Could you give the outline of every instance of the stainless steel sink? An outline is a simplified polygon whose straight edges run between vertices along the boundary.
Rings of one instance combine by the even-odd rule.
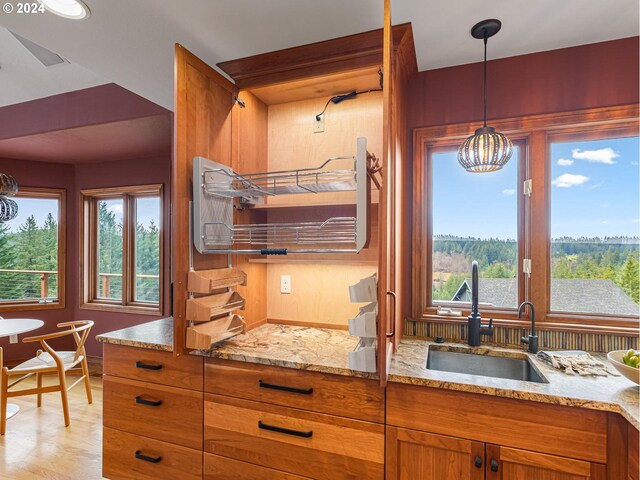
[[[496,353],[489,354],[485,351],[478,353],[459,351],[440,350],[431,346],[428,353],[426,369],[475,375],[541,383],[549,383],[525,354],[518,358],[497,355]]]

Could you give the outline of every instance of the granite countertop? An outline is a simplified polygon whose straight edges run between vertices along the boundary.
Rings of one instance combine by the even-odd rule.
[[[358,343],[358,338],[350,336],[347,331],[341,330],[277,324],[265,324],[244,334],[238,335],[208,350],[199,351],[194,353],[210,357],[291,368],[349,376],[368,378],[377,378],[377,374],[351,370],[348,366],[348,352],[353,351]]]
[[[390,368],[389,382],[393,382],[478,393],[510,398],[608,411],[619,413],[640,430],[640,387],[622,376],[611,375],[604,377],[569,375],[546,364],[533,355],[523,351],[491,347],[471,347],[460,344],[436,344],[430,341],[405,339],[401,341]],[[537,383],[432,370],[425,368],[428,351],[433,344],[438,348],[463,352],[490,353],[501,356],[529,357],[536,368],[550,383]],[[609,363],[604,354],[591,354],[597,359],[614,369]]]
[[[427,350],[436,343],[423,340],[403,339],[393,358],[388,382],[394,382],[485,394],[502,397],[615,412],[621,414],[640,430],[640,387],[621,376],[593,377],[572,376],[551,367],[536,357],[523,351],[493,347],[470,347],[460,344],[438,344],[437,348],[505,356],[529,357],[537,369],[550,383],[537,383],[431,370],[426,369]],[[230,339],[210,349],[192,352],[197,355],[238,361],[365,378],[377,378],[376,374],[355,371],[348,368],[348,353],[356,347],[358,339],[341,330],[274,324],[267,324]],[[107,343],[166,351],[173,351],[173,318],[167,318],[96,336],[97,340]],[[606,355],[592,354],[607,365]]]
[[[105,343],[143,348],[157,350],[173,352],[173,318],[169,317],[163,319],[157,320],[122,329],[102,334],[96,336],[97,341]]]

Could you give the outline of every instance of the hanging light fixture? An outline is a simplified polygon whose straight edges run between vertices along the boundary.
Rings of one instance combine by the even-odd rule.
[[[18,213],[18,206],[16,202],[7,196],[14,196],[18,191],[18,186],[16,181],[12,176],[0,173],[0,223],[2,223],[14,219]]]
[[[512,155],[513,147],[511,141],[503,134],[495,131],[494,127],[488,127],[486,122],[487,88],[487,40],[498,32],[501,28],[501,21],[494,19],[488,19],[477,23],[471,30],[471,35],[477,39],[483,39],[484,45],[484,96],[483,127],[476,130],[474,134],[465,140],[458,150],[458,162],[469,172],[489,172],[501,169],[508,161]]]

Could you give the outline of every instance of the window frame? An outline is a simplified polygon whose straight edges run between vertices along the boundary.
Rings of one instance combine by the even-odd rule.
[[[162,184],[153,184],[121,187],[89,189],[80,190],[80,286],[80,308],[90,310],[113,311],[138,314],[163,315],[164,293],[164,198]],[[136,199],[146,197],[158,197],[160,206],[159,225],[159,303],[135,300],[135,263]],[[97,294],[99,290],[97,270],[98,238],[98,201],[122,198],[123,205],[122,272],[122,299],[99,298]]]
[[[638,333],[638,326],[633,317],[602,314],[582,314],[550,311],[551,247],[550,227],[551,203],[551,143],[564,139],[578,138],[582,140],[599,139],[638,135],[639,105],[632,104],[610,107],[602,107],[569,112],[524,116],[490,121],[492,126],[508,135],[512,140],[524,141],[526,145],[524,152],[533,184],[533,191],[526,216],[524,239],[528,244],[525,258],[530,258],[532,263],[532,280],[519,273],[519,288],[524,287],[524,297],[536,305],[536,320],[543,329],[625,335]],[[439,316],[430,305],[430,257],[432,249],[432,239],[429,225],[432,221],[429,185],[431,174],[428,160],[431,151],[439,145],[457,144],[473,133],[478,122],[415,128],[413,132],[413,210],[412,214],[413,230],[412,241],[413,261],[409,268],[412,281],[410,318],[415,320],[465,323],[470,309],[463,309],[463,317]],[[526,327],[530,325],[529,317],[517,318],[516,312],[504,310],[485,310],[481,312],[488,318],[496,314],[494,325],[509,327]],[[517,191],[521,196],[522,180]],[[519,245],[519,254],[523,245]]]
[[[26,186],[19,186],[19,189],[14,198],[26,197],[27,198],[34,198],[53,199],[58,201],[58,214],[57,218],[58,228],[58,250],[57,254],[58,264],[57,272],[58,280],[58,299],[51,302],[45,303],[40,303],[41,300],[31,299],[0,301],[0,312],[60,309],[65,308],[66,294],[65,295],[66,279],[66,233],[67,229],[66,210],[66,190],[57,188],[32,187]]]

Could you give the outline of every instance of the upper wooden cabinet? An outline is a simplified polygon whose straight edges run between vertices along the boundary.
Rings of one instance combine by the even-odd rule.
[[[180,45],[176,45],[175,70],[175,152],[173,160],[172,217],[172,260],[174,335],[174,351],[178,356],[188,350],[186,304],[188,298],[187,279],[191,266],[197,270],[224,268],[230,265],[247,273],[246,284],[234,287],[244,300],[243,315],[248,330],[273,319],[324,326],[327,316],[333,315],[346,325],[349,305],[341,306],[331,298],[337,292],[346,296],[347,274],[336,281],[331,269],[348,268],[362,276],[377,274],[379,311],[378,324],[378,374],[385,385],[390,351],[402,332],[402,233],[404,174],[406,161],[405,88],[408,77],[417,70],[411,26],[407,24],[391,27],[389,0],[384,0],[385,23],[382,29],[226,62],[217,65],[236,82],[231,82]],[[311,168],[317,166],[319,161],[340,155],[355,156],[358,137],[367,138],[367,150],[377,158],[380,166],[380,187],[371,189],[368,216],[369,241],[359,253],[312,253],[273,257],[243,254],[198,254],[190,240],[190,202],[199,187],[192,185],[194,157],[201,156],[226,166],[241,174]],[[234,225],[321,222],[329,218],[352,217],[355,210],[355,192],[343,191],[327,194],[304,193],[287,197],[266,196],[265,204],[233,210]],[[303,272],[295,275],[305,283],[319,277],[322,288],[293,290],[293,296],[282,299],[273,284],[282,272],[277,268],[288,263],[294,267],[306,264],[314,266],[313,276]],[[324,133],[314,133],[314,118],[328,105]],[[336,104],[326,102],[331,96],[358,91],[358,96]],[[296,293],[300,296],[294,310],[287,303]]]

